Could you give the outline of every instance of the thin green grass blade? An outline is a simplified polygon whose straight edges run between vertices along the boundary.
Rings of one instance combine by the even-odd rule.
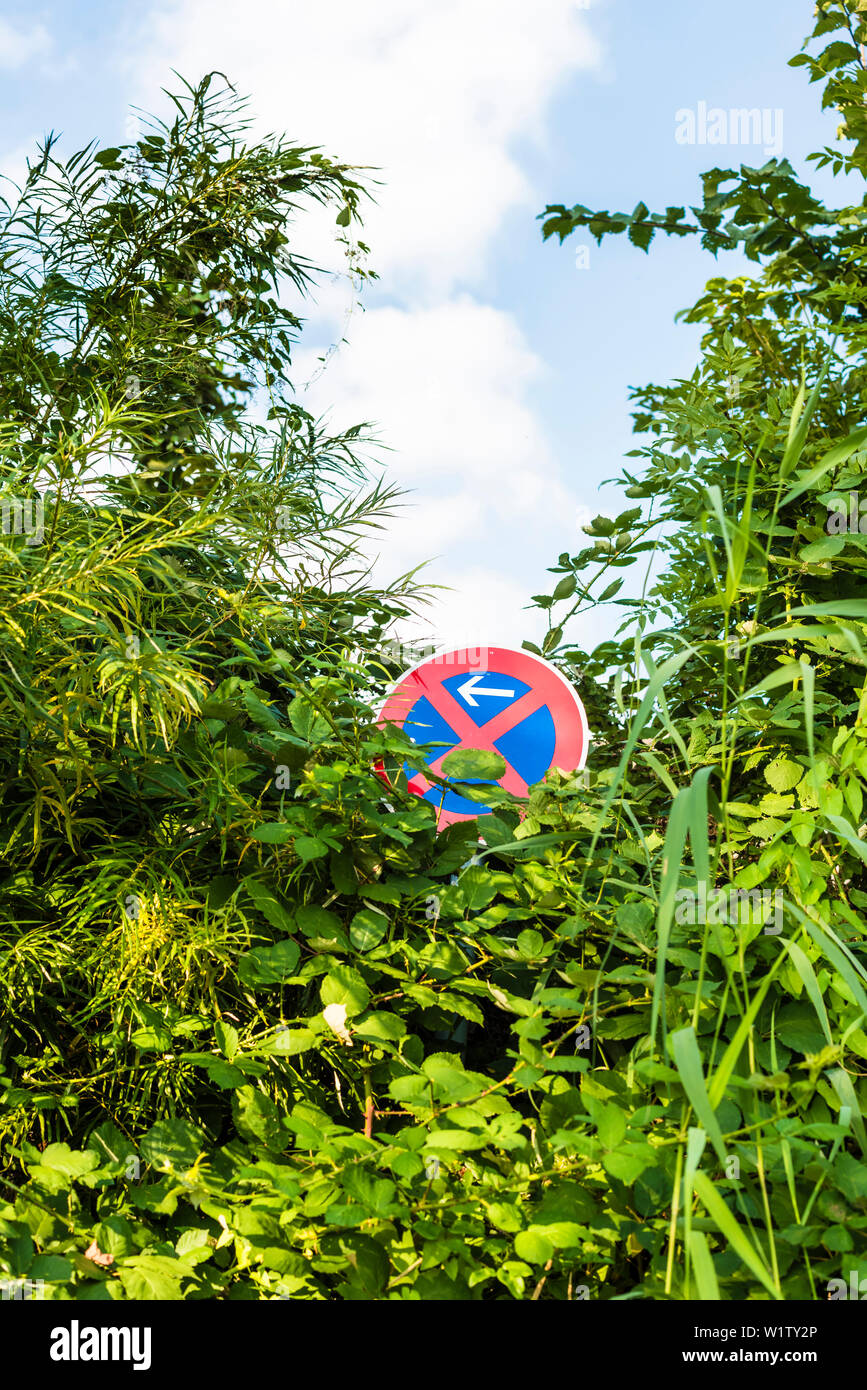
[[[841,1068],[837,1068],[826,1073],[841,1103],[841,1115],[843,1107],[848,1107],[851,1112],[851,1123],[863,1155],[867,1157],[867,1132],[855,1089],[851,1078],[847,1072]]]
[[[831,448],[814,468],[794,485],[781,501],[780,506],[785,507],[808,489],[834,467],[845,461],[860,449],[867,447],[867,427],[851,433],[848,437]]]
[[[788,951],[796,971],[815,1010],[824,1034],[829,1045],[833,1045],[833,1039],[825,1005],[816,975],[811,962],[797,942],[787,939],[781,939],[781,945]]]
[[[761,1006],[784,956],[780,955],[756,993],[724,1054],[708,1088],[710,1104],[715,1110],[722,1101],[729,1080]]]
[[[717,1118],[709,1098],[696,1036],[694,1029],[690,1026],[676,1031],[671,1035],[670,1042],[675,1064],[690,1103],[722,1163],[726,1161],[727,1153]]]
[[[650,1036],[652,1045],[655,1039],[663,991],[667,948],[673,918],[683,852],[687,834],[692,801],[691,788],[683,788],[676,797],[670,812],[663,849],[658,913],[657,918],[657,959],[652,1002]]]
[[[701,1231],[690,1231],[687,1241],[687,1248],[691,1258],[699,1299],[703,1301],[720,1301],[720,1293],[712,1257],[705,1233]]]
[[[684,1243],[686,1254],[685,1285],[688,1297],[691,1254],[690,1238],[692,1231],[692,1210],[694,1191],[693,1180],[706,1145],[707,1136],[705,1131],[699,1127],[689,1127],[687,1138],[686,1159],[683,1183]]]
[[[694,1183],[695,1189],[706,1210],[735,1252],[775,1300],[780,1300],[782,1295],[773,1282],[769,1272],[750,1241],[705,1173],[700,1171],[695,1174]]]
[[[862,967],[827,924],[820,925],[806,915],[793,905],[793,910],[806,928],[809,934],[851,989],[856,1002],[863,1013],[867,1014],[867,996],[858,977],[859,972],[863,980],[867,978]]]
[[[677,672],[694,653],[692,646],[674,655],[660,666],[649,683],[641,704],[634,718],[609,790],[599,816],[599,823],[592,838],[588,851],[588,861],[592,857],[607,814],[621,789],[624,774],[630,758],[655,704],[659,692],[670,678]]]

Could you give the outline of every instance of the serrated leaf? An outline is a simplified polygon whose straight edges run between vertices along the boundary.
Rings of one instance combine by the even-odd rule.
[[[803,777],[804,769],[802,765],[784,757],[778,757],[764,769],[764,776],[769,785],[779,794],[785,793],[796,787]]]

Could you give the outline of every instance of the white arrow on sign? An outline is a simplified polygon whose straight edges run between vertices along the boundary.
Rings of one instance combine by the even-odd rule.
[[[470,677],[458,687],[458,692],[470,707],[478,707],[478,701],[474,695],[502,698],[515,696],[515,690],[491,689],[475,689],[485,673],[478,673]]]

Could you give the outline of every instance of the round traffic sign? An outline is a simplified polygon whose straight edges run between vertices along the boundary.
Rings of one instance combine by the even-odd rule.
[[[568,773],[584,766],[590,736],[583,704],[572,686],[549,662],[529,652],[493,647],[443,653],[426,659],[403,675],[387,697],[377,723],[399,725],[417,745],[438,744],[427,760],[431,770],[441,774],[443,760],[450,754],[463,749],[486,749],[499,754],[507,764],[499,784],[517,796],[526,798],[530,787],[555,766]],[[437,806],[439,827],[490,813],[492,807],[472,802],[453,790],[444,791],[405,763],[403,769],[410,790]]]

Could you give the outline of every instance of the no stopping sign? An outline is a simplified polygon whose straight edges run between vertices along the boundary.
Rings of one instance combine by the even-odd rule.
[[[403,675],[388,696],[377,720],[380,725],[390,723],[402,728],[416,745],[440,744],[428,761],[431,770],[441,774],[443,760],[450,754],[463,749],[485,749],[500,754],[507,768],[497,783],[518,797],[527,797],[529,788],[555,766],[568,773],[585,766],[589,737],[585,709],[575,689],[549,662],[529,652],[491,646],[443,653],[426,659]],[[404,763],[409,789],[437,807],[439,827],[490,813],[492,807],[472,802],[455,791],[443,790]]]

